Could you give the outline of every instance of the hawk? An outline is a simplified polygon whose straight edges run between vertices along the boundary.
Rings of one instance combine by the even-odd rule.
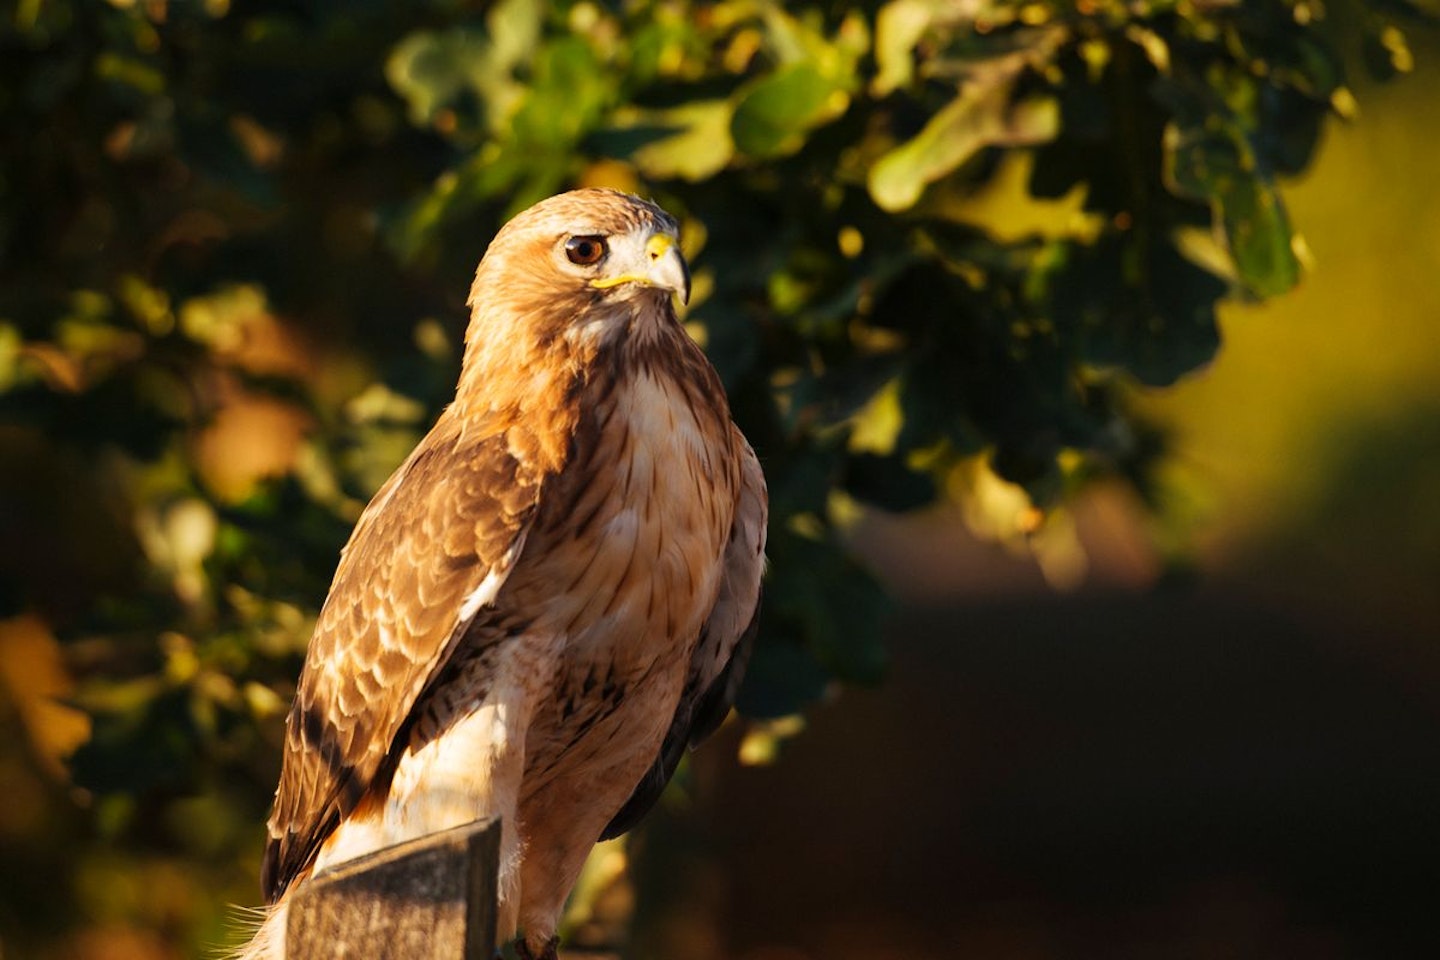
[[[502,820],[498,915],[501,944],[515,937],[521,956],[554,958],[558,916],[592,845],[630,829],[658,797],[685,751],[719,725],[734,698],[755,631],[766,537],[767,493],[758,459],[734,423],[715,369],[677,321],[671,296],[688,299],[690,280],[673,218],[651,202],[613,191],[587,188],[550,198],[517,215],[494,238],[474,275],[463,365],[454,402],[368,505],[346,546],[311,640],[287,724],[283,765],[268,829],[263,881],[271,912],[244,957],[282,957],[286,895],[311,874],[382,847],[493,815]]]

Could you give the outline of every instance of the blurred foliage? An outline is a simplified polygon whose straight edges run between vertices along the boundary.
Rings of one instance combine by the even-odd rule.
[[[0,922],[39,941],[83,915],[94,925],[142,920],[174,942],[220,939],[217,917],[194,906],[176,865],[186,858],[215,864],[211,888],[245,902],[276,767],[279,727],[314,615],[351,522],[453,392],[469,275],[496,227],[535,200],[580,183],[648,193],[681,218],[696,285],[686,322],[716,363],[771,482],[771,570],[762,640],[740,706],[756,718],[790,715],[835,682],[872,682],[883,674],[883,593],[843,547],[857,503],[895,512],[1001,485],[995,531],[1040,538],[1077,490],[1098,478],[1120,479],[1157,508],[1161,435],[1132,411],[1135,385],[1168,386],[1214,357],[1218,301],[1275,297],[1296,284],[1306,259],[1277,185],[1308,167],[1326,121],[1356,110],[1319,2],[1175,2],[599,3],[313,2],[17,0],[0,23],[0,612],[4,649],[31,651],[8,676],[3,723],[55,773],[35,790],[63,793],[58,758],[84,739],[70,763],[84,815],[37,801],[13,815],[0,842],[27,858],[26,831],[87,829],[103,850],[55,881],[71,892],[38,905],[22,871],[4,870]],[[1402,25],[1437,14],[1428,0],[1384,0],[1355,10],[1364,60],[1381,77],[1411,68]],[[61,693],[90,720],[89,734],[35,738],[35,698]],[[125,848],[148,851],[143,869],[119,856]]]

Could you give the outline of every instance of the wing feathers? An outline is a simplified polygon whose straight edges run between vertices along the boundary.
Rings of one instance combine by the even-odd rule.
[[[517,559],[538,500],[541,478],[514,458],[504,434],[466,444],[455,418],[444,416],[368,507],[345,550],[310,645],[287,730],[285,757],[270,826],[264,880],[267,898],[275,902],[292,879],[308,867],[327,835],[392,765],[398,737],[427,683],[433,681],[472,622],[492,603]]]

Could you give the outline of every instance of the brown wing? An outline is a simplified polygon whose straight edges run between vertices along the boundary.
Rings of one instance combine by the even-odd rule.
[[[274,903],[293,879],[310,865],[324,840],[378,780],[391,774],[401,732],[418,696],[472,622],[487,607],[517,559],[538,500],[541,477],[511,455],[505,435],[466,442],[457,419],[447,414],[371,501],[347,544],[313,635],[288,723],[282,771],[270,822],[263,876],[266,897]]]
[[[757,458],[739,431],[732,426],[737,446],[742,452],[742,486],[725,558],[725,568],[717,600],[701,631],[675,716],[662,744],[659,755],[626,802],[600,835],[602,840],[616,837],[633,828],[655,803],[673,775],[688,746],[693,747],[719,727],[736,698],[758,627],[768,508],[766,484]]]

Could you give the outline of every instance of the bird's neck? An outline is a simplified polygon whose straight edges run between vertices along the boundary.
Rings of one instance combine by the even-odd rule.
[[[701,353],[676,320],[669,300],[657,296],[625,301],[604,307],[555,311],[572,319],[570,323],[553,330],[530,328],[517,334],[508,318],[492,318],[477,310],[467,333],[466,354],[452,412],[460,418],[463,430],[485,436],[507,434],[511,446],[533,452],[536,467],[557,472],[568,459],[571,438],[596,390],[604,393],[636,372],[663,366],[684,379],[709,387],[712,374]]]
[[[586,366],[573,352],[518,336],[496,336],[470,339],[451,413],[459,418],[463,431],[478,438],[505,434],[511,451],[532,466],[546,473],[558,472],[566,463],[572,435],[579,421]]]

